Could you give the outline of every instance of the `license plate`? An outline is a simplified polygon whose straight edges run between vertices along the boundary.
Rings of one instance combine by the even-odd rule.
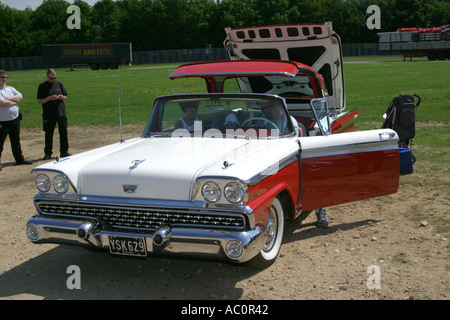
[[[146,244],[144,238],[134,237],[130,237],[110,236],[109,239],[110,248],[110,252],[113,254],[145,257],[147,254]]]

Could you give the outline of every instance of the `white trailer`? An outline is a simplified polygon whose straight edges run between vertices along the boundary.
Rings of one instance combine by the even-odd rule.
[[[450,25],[444,25],[444,26],[432,28],[401,28],[394,32],[388,32],[378,33],[379,39],[379,52],[402,52],[404,59],[408,58],[427,56],[429,60],[441,60],[450,59]]]

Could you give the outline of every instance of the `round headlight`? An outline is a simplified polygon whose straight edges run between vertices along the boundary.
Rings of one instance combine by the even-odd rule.
[[[51,186],[50,178],[47,175],[43,174],[38,174],[35,179],[35,185],[40,192],[48,192]]]
[[[226,248],[226,252],[229,257],[234,259],[238,258],[242,255],[243,251],[243,247],[241,243],[239,241],[235,240],[231,240],[227,243]]]
[[[29,224],[27,228],[27,234],[28,238],[32,241],[34,241],[38,240],[39,236],[39,229],[36,225],[32,224]]]
[[[221,197],[221,190],[219,186],[215,182],[209,181],[203,185],[202,190],[202,194],[205,200],[209,202],[217,202]]]
[[[52,183],[53,181],[53,187],[56,192],[62,194],[67,192],[69,188],[69,184],[66,178],[60,175],[58,175],[54,177]]]
[[[246,191],[243,185],[239,183],[235,182],[230,182],[225,186],[224,191],[224,195],[227,200],[232,203],[238,203],[242,201],[244,199]]]

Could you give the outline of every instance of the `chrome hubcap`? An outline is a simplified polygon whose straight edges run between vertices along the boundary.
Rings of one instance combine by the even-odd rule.
[[[267,235],[263,250],[267,252],[271,250],[275,242],[277,235],[277,231],[278,227],[276,213],[273,207],[270,210],[267,225],[266,224]]]

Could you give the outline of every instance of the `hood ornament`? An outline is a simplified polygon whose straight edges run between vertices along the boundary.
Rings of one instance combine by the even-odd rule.
[[[133,165],[130,167],[129,168],[130,171],[136,169],[138,165],[140,165],[143,161],[144,163],[145,159],[141,160],[133,160],[132,163]]]

